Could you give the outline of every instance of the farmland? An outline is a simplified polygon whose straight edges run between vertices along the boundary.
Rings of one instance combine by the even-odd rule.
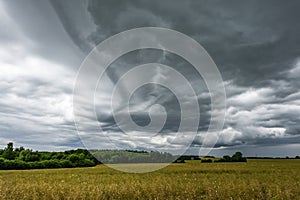
[[[245,163],[201,163],[198,161],[192,161],[182,164],[172,164],[165,168],[154,172],[143,174],[130,174],[114,170],[104,165],[99,165],[95,167],[87,168],[57,169],[27,170],[16,170],[0,171],[1,182],[0,193],[0,199],[296,199],[300,197],[300,160],[296,159],[265,159],[257,160],[253,159]]]

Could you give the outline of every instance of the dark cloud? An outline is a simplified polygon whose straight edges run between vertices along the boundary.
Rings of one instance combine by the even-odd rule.
[[[220,69],[225,79],[230,79],[234,76],[236,83],[248,86],[254,86],[253,80],[255,80],[255,85],[266,84],[269,79],[274,79],[283,78],[280,72],[290,69],[295,59],[299,54],[299,47],[298,49],[300,26],[298,22],[298,11],[300,4],[297,0],[284,4],[278,0],[261,2],[259,1],[246,2],[234,1],[227,2],[219,1],[174,1],[153,2],[141,1],[122,2],[108,1],[94,1],[92,0],[87,2],[87,7],[94,22],[97,27],[97,31],[90,34],[95,35],[101,38],[88,40],[78,38],[81,34],[81,30],[73,31],[67,27],[75,23],[70,16],[72,16],[72,9],[67,7],[61,6],[65,10],[57,9],[57,12],[67,16],[62,18],[66,25],[66,29],[72,31],[71,35],[76,44],[86,46],[86,43],[92,43],[94,46],[109,36],[128,29],[146,26],[156,26],[170,28],[184,33],[194,38],[202,44],[211,55]],[[64,4],[61,1],[52,1],[54,5]]]
[[[223,131],[209,134],[220,137],[215,147],[237,148],[246,149],[252,145],[263,146],[297,144],[300,131],[300,93],[299,88],[300,58],[300,33],[299,14],[300,2],[296,0],[285,2],[277,0],[241,2],[237,0],[223,1],[127,1],[102,1],[92,0],[78,1],[68,0],[64,1],[50,0],[51,1],[33,2],[10,1],[0,5],[5,11],[1,16],[0,25],[6,28],[0,30],[0,44],[8,46],[7,53],[3,53],[0,48],[0,64],[5,67],[22,65],[18,60],[30,57],[38,58],[38,62],[24,62],[24,71],[20,67],[9,71],[0,68],[2,74],[0,84],[2,99],[0,103],[0,111],[8,122],[0,124],[3,130],[8,131],[14,123],[29,120],[28,127],[20,126],[19,131],[23,128],[29,132],[32,127],[42,131],[46,126],[52,130],[65,132],[67,136],[75,130],[70,115],[65,106],[69,107],[72,94],[72,79],[85,56],[100,42],[112,35],[133,28],[152,26],[170,28],[188,35],[202,44],[216,63],[223,77],[228,98],[226,120]],[[96,107],[96,117],[105,132],[121,132],[109,110],[110,106],[106,99],[119,78],[135,66],[152,62],[159,63],[171,66],[187,78],[198,96],[201,114],[199,125],[199,135],[191,146],[200,146],[203,142],[203,135],[208,128],[211,116],[210,97],[203,79],[187,61],[171,53],[158,50],[142,50],[129,53],[116,60],[107,70],[105,88],[98,91],[102,99]],[[138,89],[131,99],[132,119],[139,125],[147,125],[150,119],[147,108],[156,103],[163,105],[167,112],[168,117],[162,133],[168,134],[178,130],[180,115],[180,107],[174,95],[165,88],[149,86]],[[80,143],[70,135],[58,143],[52,142],[53,146],[59,145],[68,146]],[[83,106],[82,118],[91,119],[91,108]],[[124,139],[119,143],[124,147],[130,143]],[[22,47],[14,57],[10,54],[20,47]],[[16,128],[12,137],[17,135],[18,128]],[[9,138],[9,135],[1,135],[1,138]],[[90,131],[94,134],[95,130],[92,126]],[[41,66],[38,70],[32,66]],[[48,73],[39,73],[43,69]],[[33,70],[30,73],[23,72]]]

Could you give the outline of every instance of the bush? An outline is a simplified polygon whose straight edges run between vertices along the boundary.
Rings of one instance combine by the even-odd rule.
[[[247,162],[247,159],[244,157],[243,157],[241,152],[237,152],[231,157],[227,155],[223,156],[223,158],[219,160],[215,161],[216,162]]]
[[[214,162],[210,159],[203,159],[202,158],[201,163],[211,163]]]

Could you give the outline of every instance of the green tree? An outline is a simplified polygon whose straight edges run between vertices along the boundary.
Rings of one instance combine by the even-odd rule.
[[[226,156],[223,156],[224,161],[228,161],[227,162],[231,161],[231,157],[228,155],[224,155]]]
[[[242,161],[243,160],[243,156],[241,152],[236,152],[232,157],[232,161]]]
[[[40,157],[38,153],[34,152],[32,152],[28,153],[25,157],[25,161],[28,162],[33,162],[41,160],[40,159]]]
[[[68,160],[72,162],[73,163],[77,163],[80,159],[79,155],[75,154],[72,154],[68,156],[67,159]]]
[[[13,150],[13,143],[11,142],[10,141],[7,145],[7,146],[4,150],[2,154],[2,157],[9,160],[14,160],[15,158],[15,152]]]

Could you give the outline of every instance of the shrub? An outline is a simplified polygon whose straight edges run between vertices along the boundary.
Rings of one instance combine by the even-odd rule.
[[[211,163],[214,162],[210,159],[203,159],[202,158],[201,163]]]

